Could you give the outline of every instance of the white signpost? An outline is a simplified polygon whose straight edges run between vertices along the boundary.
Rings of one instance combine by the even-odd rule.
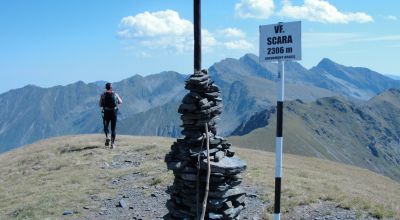
[[[269,62],[278,61],[278,75],[277,98],[277,120],[276,133],[275,148],[276,152],[275,159],[275,187],[274,210],[274,220],[280,220],[280,207],[281,191],[282,169],[282,159],[283,137],[283,112],[284,90],[284,61],[295,60],[301,60],[301,21],[297,21],[295,22],[289,22],[285,23],[279,22],[278,24],[264,25],[260,26],[260,33],[259,56],[260,62]]]
[[[297,22],[277,23],[279,24],[264,25],[260,26],[260,46],[259,50],[260,54],[260,62],[267,61],[301,60],[301,21],[295,21]]]

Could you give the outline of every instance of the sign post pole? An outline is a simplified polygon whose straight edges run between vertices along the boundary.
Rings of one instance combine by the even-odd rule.
[[[280,60],[278,62],[278,75],[277,98],[277,119],[276,130],[275,153],[275,188],[274,211],[274,220],[280,220],[280,210],[281,190],[282,168],[282,161],[283,139],[283,113],[284,91],[284,61]]]
[[[291,60],[301,60],[301,24],[300,20],[295,22],[285,22],[287,23],[280,22],[276,24],[266,25],[260,26],[260,43],[259,48],[260,58],[259,56],[260,62],[274,62],[278,61],[278,74],[277,97],[277,121],[276,128],[275,151],[275,186],[274,209],[274,220],[280,220],[281,200],[282,167],[283,143],[283,113],[284,91],[284,62]]]

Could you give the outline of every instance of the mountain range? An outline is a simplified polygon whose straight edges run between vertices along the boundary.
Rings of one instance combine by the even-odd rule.
[[[98,105],[99,97],[103,90],[103,85],[99,86],[98,83],[92,83],[86,84],[80,81],[66,86],[58,86],[50,88],[42,88],[30,85],[22,88],[9,91],[0,95],[0,112],[2,115],[0,118],[0,153],[18,146],[48,137],[58,136],[68,134],[91,133],[99,133],[102,129],[101,111]],[[173,100],[177,101],[181,98],[184,89],[182,86],[186,76],[173,72],[165,72],[145,77],[137,75],[113,84],[118,92],[124,99],[124,104],[119,114],[119,118],[122,120],[138,113],[145,112],[149,110],[163,105]]]
[[[98,99],[103,90],[103,81],[86,84],[80,81],[66,86],[57,86],[49,88],[42,88],[31,85],[9,91],[0,95],[0,152],[4,152],[25,144],[49,137],[71,134],[98,133],[102,131],[101,113],[98,104]],[[258,57],[252,54],[247,54],[238,59],[228,58],[214,64],[208,70],[211,77],[220,88],[224,107],[218,127],[219,134],[226,136],[233,134],[245,134],[260,126],[265,126],[259,116],[265,109],[269,109],[272,118],[275,102],[277,65],[273,63],[259,63]],[[373,97],[391,88],[400,88],[400,81],[392,79],[366,68],[343,66],[324,57],[315,67],[308,69],[295,62],[285,62],[285,99],[294,100],[293,109],[299,108],[306,112],[315,110],[308,107],[308,103],[327,102],[326,100],[335,99],[350,106],[357,105],[357,109],[363,110],[368,107],[360,107],[363,103],[367,106],[371,105]],[[113,83],[114,90],[123,98],[124,103],[120,107],[117,130],[119,134],[169,136],[175,137],[180,136],[180,121],[177,109],[182,98],[186,93],[184,83],[188,76],[171,71],[145,76],[136,75],[127,79]],[[347,134],[348,141],[363,147],[373,154],[375,147],[382,158],[390,156],[380,152],[381,146],[370,145],[375,142],[379,144],[379,138],[392,134],[400,136],[395,124],[390,120],[385,120],[387,131],[371,133],[372,138],[364,140]],[[335,145],[334,139],[327,136],[324,140],[313,142],[310,148],[299,149],[299,154],[307,154],[302,151],[314,151],[313,147],[327,149]],[[326,158],[343,162],[350,162],[346,157],[346,150],[343,149]],[[346,117],[350,120],[359,114],[350,110],[346,112],[339,112],[333,123],[340,124],[339,119]],[[320,134],[329,128],[322,125],[316,118],[312,118],[313,123]],[[370,169],[386,174],[392,172],[379,170],[387,168],[375,167],[375,161],[368,165]],[[397,150],[390,153],[399,156],[398,146],[392,145]],[[392,116],[397,116],[397,110],[393,109]],[[380,111],[384,112],[386,108],[382,107]],[[258,126],[249,126],[257,122]],[[315,153],[310,155],[323,157]],[[364,167],[363,163],[355,163]],[[325,97],[336,97],[323,99]],[[374,117],[379,114],[375,112]]]

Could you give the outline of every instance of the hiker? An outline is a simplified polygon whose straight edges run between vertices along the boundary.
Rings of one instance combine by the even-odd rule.
[[[110,147],[112,150],[115,146],[115,142],[116,132],[115,132],[117,120],[118,106],[118,104],[122,104],[122,100],[117,93],[113,92],[111,83],[106,83],[105,86],[106,91],[101,95],[99,103],[99,106],[103,108],[102,113],[104,129],[104,132],[106,136],[105,146],[109,146],[111,141],[111,145]],[[111,121],[111,140],[110,139],[108,135],[109,134],[109,130],[108,128]]]

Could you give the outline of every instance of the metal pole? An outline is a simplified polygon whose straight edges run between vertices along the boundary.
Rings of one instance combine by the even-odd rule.
[[[199,71],[201,71],[201,0],[194,0],[193,3],[193,20],[194,27],[193,25],[194,31],[194,71],[195,73]],[[204,199],[203,200],[203,206],[201,212],[201,217],[199,214],[200,212],[199,207],[200,209],[198,197],[197,195],[197,214],[196,219],[203,220],[205,216],[207,201],[208,193],[204,193],[206,194]],[[208,139],[208,129],[207,124],[206,122],[205,127],[207,137]],[[209,160],[209,153],[208,144],[207,147],[207,155],[208,155],[207,159]],[[197,194],[199,194],[199,187],[197,187]],[[209,178],[209,173],[207,173],[207,174]],[[209,167],[209,163],[208,161],[208,165]],[[206,192],[208,189],[207,187]]]
[[[276,138],[276,144],[275,148],[276,152],[275,159],[275,193],[274,214],[274,220],[280,220],[280,211],[281,189],[282,167],[282,158],[283,136],[283,112],[284,90],[284,61],[278,61],[278,75],[277,98],[277,115]]]
[[[195,72],[201,70],[201,0],[194,0],[194,14],[193,12],[194,18],[194,68]]]

